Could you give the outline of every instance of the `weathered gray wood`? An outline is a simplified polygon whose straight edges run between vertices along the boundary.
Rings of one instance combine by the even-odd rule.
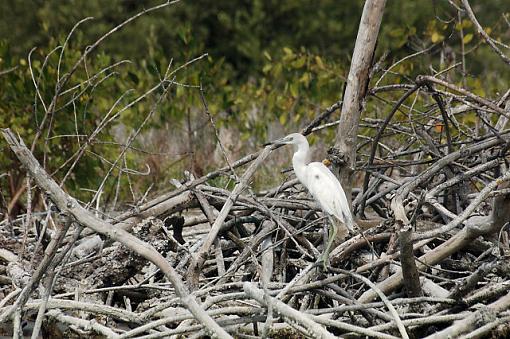
[[[12,150],[26,169],[34,179],[41,190],[45,192],[50,199],[57,205],[61,212],[71,216],[80,224],[92,229],[96,232],[107,236],[111,239],[119,242],[152,262],[159,267],[173,285],[177,294],[180,298],[182,302],[196,318],[214,334],[221,338],[231,338],[231,336],[222,328],[202,309],[193,296],[191,296],[185,285],[168,261],[150,245],[132,235],[126,231],[114,227],[110,224],[98,218],[80,205],[77,200],[67,194],[48,174],[42,167],[25,145],[22,140],[18,140],[10,129],[3,129],[2,133],[5,139]]]
[[[200,271],[207,257],[207,253],[214,242],[224,222],[235,202],[243,190],[245,189],[256,170],[270,153],[272,149],[272,146],[267,146],[245,172],[223,206],[204,242],[198,253],[192,257],[193,259],[188,270],[188,275],[187,280],[190,286],[194,288],[198,286],[198,280]]]
[[[350,202],[351,196],[352,183],[351,179],[355,165],[357,137],[360,117],[363,106],[363,101],[367,93],[370,71],[380,26],[382,21],[386,0],[367,0],[365,3],[359,27],[346,87],[343,99],[340,121],[337,130],[337,134],[334,147],[330,155],[332,156],[334,165],[339,167],[339,173],[340,181]]]

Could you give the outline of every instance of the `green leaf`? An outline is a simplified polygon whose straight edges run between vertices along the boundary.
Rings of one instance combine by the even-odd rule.
[[[286,114],[282,114],[281,116],[280,114],[279,121],[281,125],[285,125],[287,121],[287,119]]]
[[[462,21],[462,26],[463,28],[467,28],[472,27],[473,24],[472,24],[471,20],[465,19],[463,20]]]
[[[319,56],[315,56],[315,60],[317,64],[320,69],[325,69],[325,66],[322,60]]]
[[[177,86],[176,89],[176,97],[179,98],[183,96],[184,94],[184,87],[180,86]]]
[[[292,83],[291,83],[289,88],[290,90],[291,95],[294,97],[298,97],[299,91],[299,87],[298,83],[294,82]]]
[[[467,34],[466,34],[463,39],[463,41],[462,39],[463,44],[468,44],[473,38],[473,34],[471,33]]]
[[[444,36],[440,34],[440,33],[436,31],[437,32],[433,32],[431,37],[431,41],[434,43],[436,43],[442,41],[444,38]]]
[[[308,87],[310,83],[311,76],[310,73],[306,72],[300,77],[299,81],[300,83],[304,83],[306,87]]]
[[[394,38],[400,37],[404,36],[406,32],[405,32],[404,28],[394,28],[396,29],[392,29],[389,33],[390,36]]]
[[[281,74],[283,69],[282,68],[282,64],[278,63],[278,64],[274,66],[272,70],[273,70],[273,74],[275,78],[278,78]]]
[[[291,66],[297,69],[301,68],[305,65],[306,61],[306,57],[304,56],[302,56],[300,57],[291,63]]]

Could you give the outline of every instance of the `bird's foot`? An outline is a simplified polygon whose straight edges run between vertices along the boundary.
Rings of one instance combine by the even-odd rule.
[[[328,267],[330,266],[329,258],[323,255],[321,255],[318,259],[316,263],[317,266],[322,269],[323,273],[324,272],[328,271]]]

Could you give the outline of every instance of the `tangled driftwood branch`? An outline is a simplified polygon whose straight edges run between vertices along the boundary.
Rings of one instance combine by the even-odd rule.
[[[66,160],[59,169],[69,166],[60,183],[40,166],[35,157],[9,129],[2,134],[30,177],[12,198],[17,202],[26,192],[29,201],[35,188],[48,200],[48,209],[37,214],[27,208],[23,245],[0,232],[0,241],[6,246],[0,250],[0,331],[8,327],[18,336],[25,319],[36,337],[40,330],[56,337],[97,335],[114,338],[163,338],[172,336],[269,337],[274,334],[332,338],[338,336],[369,336],[379,338],[411,337],[483,336],[493,331],[503,336],[510,334],[510,278],[508,226],[510,219],[510,172],[508,168],[510,90],[496,99],[484,98],[438,74],[421,76],[404,84],[390,84],[368,89],[370,58],[360,44],[364,68],[362,91],[350,97],[349,105],[357,115],[341,117],[345,120],[358,119],[366,93],[389,107],[385,119],[366,118],[358,121],[366,136],[355,136],[357,128],[349,131],[351,140],[362,140],[348,146],[348,167],[366,174],[361,189],[353,189],[353,210],[363,218],[357,221],[364,232],[340,243],[331,254],[332,267],[324,273],[314,265],[323,248],[324,220],[317,205],[293,178],[256,194],[250,186],[257,169],[275,148],[265,148],[231,163],[223,149],[228,165],[198,178],[189,175],[186,181],[127,210],[94,209],[65,192],[66,180],[99,132],[112,120],[112,108],[71,159]],[[66,76],[60,77],[52,101],[46,106],[37,79],[34,83],[45,113],[31,145],[33,151],[62,94],[78,91],[63,107],[70,105],[80,92],[78,87],[62,88],[91,49],[85,53]],[[339,101],[320,114],[301,131],[306,134],[340,124],[327,119],[343,105]],[[508,63],[507,59],[479,25],[467,1],[461,2],[484,40]],[[120,110],[124,111],[171,80],[172,74]],[[223,176],[235,181],[231,190],[210,185],[211,180]],[[464,114],[472,114],[486,127],[475,130],[461,120]],[[100,38],[92,48],[118,29],[140,15],[134,16]],[[389,73],[393,66],[386,70],[375,86]],[[142,127],[127,140],[130,145]],[[433,46],[411,56],[428,53]],[[50,150],[45,146],[42,163]],[[91,85],[95,75],[82,85]],[[92,201],[98,203],[99,189]],[[204,93],[200,93],[208,114]],[[406,118],[395,121],[400,113]]]
[[[106,235],[111,239],[119,242],[133,251],[156,264],[171,282],[182,302],[197,319],[213,333],[221,337],[230,338],[229,334],[208,316],[190,294],[178,275],[161,254],[150,245],[137,238],[124,230],[117,228],[98,218],[81,206],[76,200],[65,193],[56,182],[51,179],[21,140],[17,139],[9,129],[2,131],[4,137],[15,154],[40,187],[64,215],[68,215],[75,219],[78,223],[91,229],[100,234]],[[43,274],[37,274],[32,277],[33,281],[25,286],[24,290],[15,304],[3,312],[0,316],[0,322],[5,321],[18,308],[23,306],[34,287],[34,283],[40,279]],[[41,272],[47,264],[44,260],[39,267]],[[51,256],[46,258],[47,262],[51,261]]]
[[[321,250],[323,222],[316,204],[303,196],[295,180],[269,191],[263,196],[243,192],[256,168],[270,153],[270,148],[232,164],[237,168],[254,160],[233,191],[207,186],[207,179],[227,169],[197,179],[191,178],[174,191],[156,197],[137,209],[109,220],[98,219],[62,190],[40,167],[29,151],[10,131],[4,130],[4,136],[38,186],[56,206],[71,232],[62,227],[45,248],[47,255],[39,264],[40,275],[35,272],[27,282],[23,277],[27,269],[13,261],[22,259],[4,250],[2,258],[11,262],[8,269],[12,282],[21,289],[13,290],[0,309],[2,321],[8,320],[19,306],[27,310],[41,309],[40,314],[70,328],[93,332],[109,337],[138,337],[155,338],[181,334],[200,334],[204,328],[226,337],[225,329],[235,335],[270,333],[281,325],[306,335],[333,336],[347,333],[385,338],[412,334],[426,335],[431,325],[444,328],[442,334],[483,333],[504,326],[509,304],[505,296],[510,268],[496,251],[508,251],[508,243],[483,241],[479,235],[491,237],[497,234],[508,220],[506,184],[508,172],[494,180],[491,171],[498,172],[507,140],[506,130],[493,137],[489,135],[444,156],[414,177],[404,181],[374,172],[366,198],[367,208],[379,203],[390,214],[393,210],[397,223],[381,224],[359,220],[359,224],[367,229],[364,236],[356,236],[339,245],[332,254],[331,264],[344,270],[333,268],[330,275],[323,273],[313,265]],[[447,208],[448,202],[444,193],[451,187],[466,187],[468,181],[476,179],[488,184],[464,203],[463,211],[458,215]],[[493,211],[473,222],[466,219],[482,207],[486,209],[488,199],[494,199]],[[403,279],[402,270],[409,271],[413,264],[420,279],[413,278],[405,290],[399,290]],[[58,273],[52,286],[41,279],[48,264]],[[52,257],[55,247],[74,246],[69,256]],[[436,219],[454,218],[442,225],[421,217],[425,213],[436,215]],[[133,328],[127,331],[106,325],[110,322],[131,324]],[[47,287],[37,300],[35,288],[39,283]],[[465,168],[462,172],[447,171],[452,164]],[[114,241],[105,242],[91,234],[96,232]],[[69,314],[70,309],[88,315],[84,318]],[[123,302],[111,306],[115,295],[123,297]],[[486,309],[470,309],[480,303],[487,303]],[[40,321],[35,324],[48,330],[48,324]],[[146,258],[156,265],[149,271]],[[385,128],[403,128],[387,122]],[[175,217],[186,210],[198,212]],[[208,223],[214,227],[202,227],[196,222]],[[183,285],[183,276],[194,292]],[[79,224],[93,231],[81,232]],[[187,230],[196,228],[201,232],[194,234]],[[486,263],[475,270],[476,262]],[[78,301],[68,300],[78,293]],[[381,186],[387,180],[390,185],[385,188]],[[269,309],[270,319],[262,307]],[[256,323],[265,324],[261,330]],[[167,222],[158,221],[169,216]],[[72,245],[80,237],[80,244]]]

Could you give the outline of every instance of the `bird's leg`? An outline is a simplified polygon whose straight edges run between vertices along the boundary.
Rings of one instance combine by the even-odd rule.
[[[336,238],[338,231],[337,225],[333,219],[329,214],[328,216],[328,220],[330,224],[330,226],[328,232],[328,240],[325,248],[322,255],[319,258],[318,262],[322,262],[324,271],[326,270],[328,265],[329,265],[329,256],[331,249],[332,246]]]

